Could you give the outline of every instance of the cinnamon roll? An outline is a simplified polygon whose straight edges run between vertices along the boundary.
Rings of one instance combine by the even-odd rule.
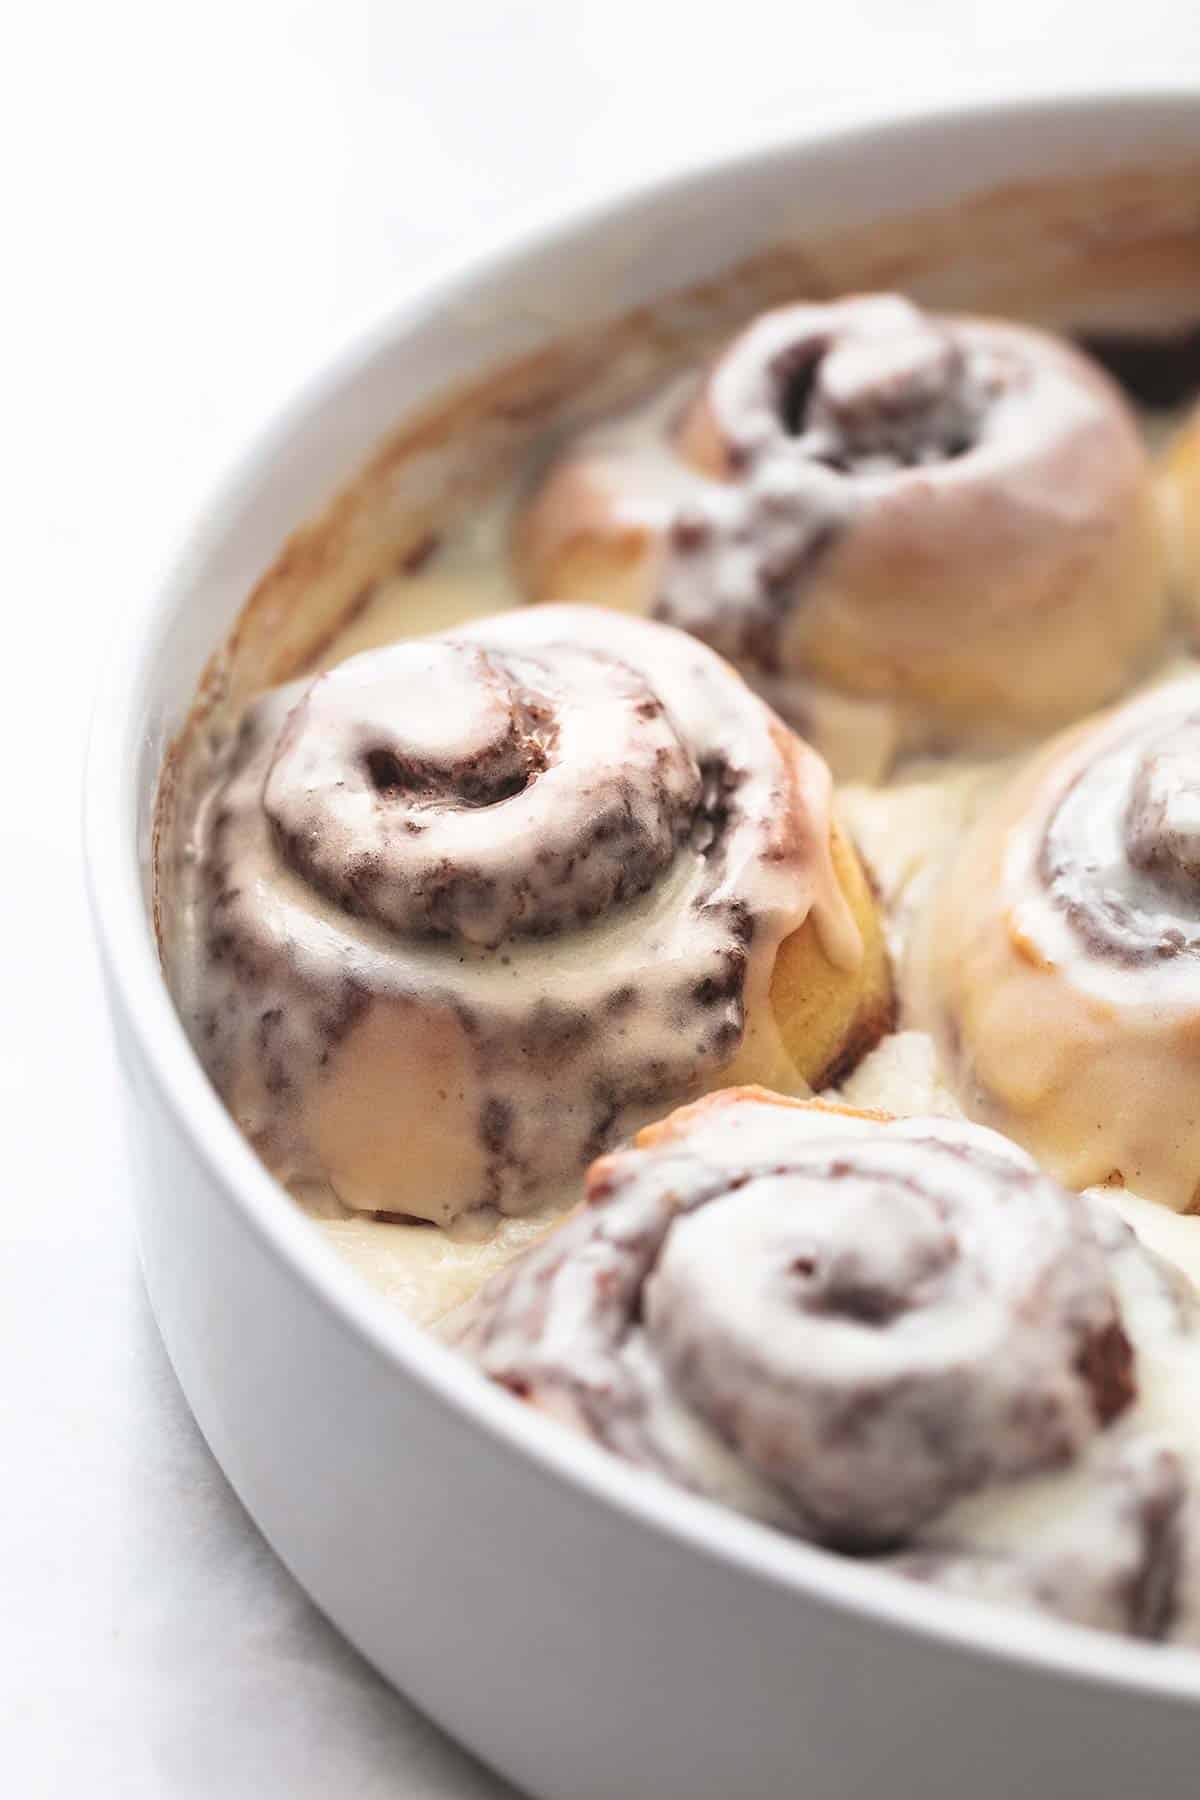
[[[585,1206],[547,1241],[491,1281],[475,1302],[463,1339],[490,1375],[636,1461],[668,1472],[700,1491],[739,1495],[752,1511],[823,1541],[863,1549],[908,1538],[965,1492],[1072,1461],[1133,1395],[1132,1359],[1104,1262],[1081,1205],[996,1137],[956,1121],[900,1120],[737,1089],[687,1107],[591,1169]]]
[[[1143,1356],[1197,1354],[1200,1307],[1187,1285],[1149,1254],[1107,1205],[1063,1189],[1006,1139],[970,1123],[929,1118],[903,1120],[746,1089],[708,1096],[594,1165],[583,1205],[550,1236],[493,1279],[453,1322],[452,1336],[493,1380],[632,1463],[781,1528],[838,1550],[880,1555],[886,1568],[958,1589],[1043,1607],[1083,1622],[1162,1637],[1175,1622],[1182,1531],[1193,1493],[1193,1473],[1139,1390]]]
[[[1053,741],[987,810],[953,862],[919,934],[912,972],[915,1007],[938,1039],[961,1100],[971,1114],[1010,1133],[1070,1185],[1119,1184],[1180,1211],[1200,1207],[1200,679],[1178,679]]]
[[[292,1184],[321,1184],[349,1209],[445,1222],[481,1206],[516,1215],[541,1206],[613,1139],[676,1098],[705,1091],[735,1069],[800,1089],[851,1063],[890,1022],[890,977],[877,910],[862,866],[834,816],[828,771],[709,649],[666,627],[576,607],[505,614],[431,639],[393,644],[257,700],[222,753],[196,828],[192,940],[181,957],[184,1009],[201,1056],[232,1112],[273,1171]]]
[[[725,349],[703,380],[659,397],[638,412],[586,431],[555,460],[517,524],[516,559],[527,591],[536,599],[586,599],[646,613],[688,629],[730,658],[781,712],[818,741],[831,696],[885,704],[897,717],[897,743],[1017,742],[1118,695],[1158,638],[1164,621],[1165,550],[1147,456],[1130,410],[1102,370],[1066,343],[1029,328],[987,319],[926,314],[899,296],[871,295],[765,313]]]

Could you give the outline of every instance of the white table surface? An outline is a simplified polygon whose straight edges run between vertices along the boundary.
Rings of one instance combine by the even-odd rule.
[[[339,327],[404,283],[421,261],[534,206],[584,193],[760,123],[913,104],[921,94],[1200,76],[1200,12],[1190,0],[995,0],[845,0],[824,10],[787,0],[739,0],[727,7],[582,0],[213,0],[189,8],[153,0],[45,0],[6,28],[0,60],[4,356],[0,411],[3,513],[2,801],[0,1119],[6,1151],[0,1202],[0,1790],[18,1800],[191,1800],[472,1797],[509,1792],[382,1684],[310,1606],[242,1513],[190,1420],[157,1337],[137,1271],[113,1065],[81,893],[77,790],[90,691],[112,619],[145,585],[188,506],[236,441]]]

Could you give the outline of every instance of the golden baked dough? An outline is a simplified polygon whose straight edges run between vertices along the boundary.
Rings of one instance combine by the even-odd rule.
[[[1196,408],[1168,446],[1160,482],[1169,549],[1172,590],[1177,604],[1193,629],[1200,627],[1200,408]]]
[[[799,1073],[814,1089],[833,1084],[848,1072],[893,1024],[894,1008],[891,974],[880,909],[857,852],[835,817],[831,837],[832,866],[862,940],[862,956],[852,981],[826,954],[814,924],[808,922],[780,945],[770,987],[771,1001],[783,1042]]]

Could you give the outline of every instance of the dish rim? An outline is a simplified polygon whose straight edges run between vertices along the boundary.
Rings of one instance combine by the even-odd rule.
[[[560,251],[644,203],[680,205],[709,179],[825,151],[876,158],[889,139],[1067,112],[1101,118],[1133,108],[1189,122],[1200,146],[1200,87],[1176,81],[1057,93],[1038,89],[932,104],[785,129],[776,122],[706,155],[605,189],[602,195],[510,222],[487,241],[426,266],[321,353],[229,458],[165,556],[160,575],[117,622],[93,705],[84,779],[84,854],[93,925],[114,1006],[132,1037],[163,1112],[207,1172],[224,1205],[235,1207],[265,1248],[346,1333],[479,1431],[491,1452],[520,1458],[540,1478],[563,1483],[699,1556],[718,1560],[753,1581],[798,1591],[821,1604],[989,1661],[1016,1664],[1075,1682],[1200,1703],[1200,1655],[1138,1642],[912,1584],[795,1539],[628,1466],[486,1382],[472,1366],[371,1288],[322,1237],[256,1156],[206,1078],[165,985],[146,903],[137,839],[139,743],[156,654],[246,485],[375,355],[440,308],[488,290],[532,254]]]

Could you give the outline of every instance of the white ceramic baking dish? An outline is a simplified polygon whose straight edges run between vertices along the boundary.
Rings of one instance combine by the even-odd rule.
[[[160,975],[148,905],[152,795],[165,744],[185,714],[203,666],[288,529],[320,508],[403,414],[449,386],[570,330],[716,272],[786,235],[821,231],[1011,183],[1200,156],[1200,96],[1158,94],[1005,105],[756,147],[527,235],[423,285],[323,367],[236,464],[157,590],[127,625],[97,710],[87,787],[86,830],[96,922],[135,1125],[137,1203],[147,1283],[174,1365],[205,1435],[249,1511],[312,1597],[381,1670],[488,1760],[535,1794],[583,1800],[687,1795],[689,1800],[816,1800],[890,1792],[1000,1800],[1019,1794],[1195,1796],[1200,1774],[1200,1659],[970,1605],[813,1550],[643,1477],[512,1402],[369,1291],[266,1175],[218,1102],[185,1040]]]

